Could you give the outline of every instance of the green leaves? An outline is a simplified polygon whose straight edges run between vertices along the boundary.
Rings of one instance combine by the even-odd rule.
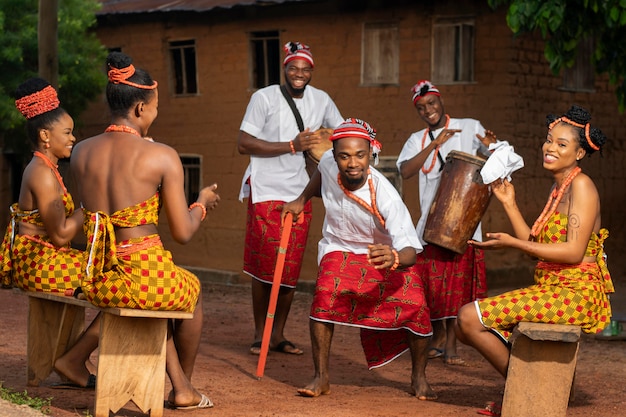
[[[106,83],[106,77],[102,69],[106,55],[106,51],[93,32],[96,22],[95,13],[101,5],[97,0],[60,0],[58,14],[59,93],[61,104],[74,118],[78,122],[77,118],[91,100],[95,99],[103,90]],[[38,75],[38,0],[0,0],[0,67],[4,69],[0,74],[0,137],[4,137],[4,148],[13,150],[28,149],[23,127],[25,121],[15,107],[12,95],[16,87],[27,79]]]
[[[593,64],[597,73],[607,73],[612,84],[616,85],[616,93],[621,111],[626,107],[626,48],[624,40],[626,35],[626,0],[488,0],[489,7],[508,6],[506,21],[512,32],[517,35],[539,31],[545,43],[545,56],[553,73],[558,74],[562,68],[571,66],[575,59],[579,42],[590,37],[596,40],[596,50],[593,56]]]

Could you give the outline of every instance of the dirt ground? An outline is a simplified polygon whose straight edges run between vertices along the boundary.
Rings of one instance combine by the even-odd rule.
[[[409,395],[410,359],[407,353],[384,367],[371,371],[367,369],[359,341],[358,329],[336,325],[331,354],[331,394],[316,398],[304,398],[297,395],[296,389],[307,384],[312,377],[313,371],[308,330],[308,312],[312,295],[297,292],[286,331],[287,336],[306,352],[301,357],[272,352],[268,357],[264,377],[258,380],[256,374],[258,356],[249,355],[248,348],[252,340],[252,315],[249,287],[204,283],[204,305],[205,321],[202,341],[193,377],[193,384],[215,402],[215,408],[190,411],[164,410],[164,417],[182,416],[189,417],[216,415],[223,416],[343,416],[347,417],[402,416],[475,416],[487,401],[501,400],[505,381],[470,347],[459,345],[459,352],[471,366],[465,367],[445,365],[438,359],[430,360],[427,370],[429,381],[440,397],[436,402],[423,402]],[[8,290],[0,290],[0,353],[3,360],[0,370],[0,383],[16,391],[26,391],[32,396],[51,399],[50,416],[69,417],[93,415],[94,391],[50,388],[59,379],[54,373],[39,387],[26,387],[26,336],[27,298]],[[607,417],[625,416],[626,410],[626,341],[602,341],[586,334],[581,341],[575,385],[575,396],[568,409],[568,417],[598,416]],[[144,416],[132,403],[128,403],[115,416]],[[167,380],[164,395],[170,388]]]

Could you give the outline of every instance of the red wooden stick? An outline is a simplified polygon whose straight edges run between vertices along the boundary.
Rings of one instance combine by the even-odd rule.
[[[264,374],[265,365],[268,352],[273,325],[278,296],[285,262],[287,248],[292,227],[292,214],[288,212],[283,223],[283,228],[279,245],[277,259],[270,296],[261,347],[257,370],[257,378],[261,379]]]

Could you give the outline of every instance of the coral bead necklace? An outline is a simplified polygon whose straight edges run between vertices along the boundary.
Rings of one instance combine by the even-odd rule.
[[[132,127],[124,125],[118,125],[110,124],[105,130],[105,132],[122,132],[132,134],[138,136],[138,137],[142,137],[140,133]]]
[[[439,153],[440,145],[438,145],[433,152],[433,155],[430,166],[427,169],[426,166],[422,166],[422,173],[426,174],[430,173],[434,168]],[[426,138],[430,131],[432,131],[428,127],[424,132],[422,139],[422,151],[425,147]],[[444,129],[447,129],[449,125],[450,119],[449,115],[445,114],[446,120]]]
[[[58,166],[51,161],[46,155],[38,151],[34,151],[34,156],[38,157],[43,160],[44,163],[52,170],[63,189],[64,192],[68,192],[65,186],[62,178],[58,170]]]
[[[533,240],[536,238],[543,227],[548,220],[554,213],[563,196],[566,189],[577,175],[581,172],[581,168],[577,166],[569,173],[561,185],[558,189],[555,187],[551,193],[545,206],[542,212],[533,225],[530,234],[529,240]]]
[[[368,182],[370,193],[371,205],[369,204],[349,190],[345,188],[341,181],[341,176],[338,172],[337,181],[340,187],[346,196],[350,198],[355,201],[378,219],[382,226],[385,227],[385,221],[380,213],[377,208],[376,203],[376,195],[374,187],[370,169],[368,169],[367,174],[368,178]]]

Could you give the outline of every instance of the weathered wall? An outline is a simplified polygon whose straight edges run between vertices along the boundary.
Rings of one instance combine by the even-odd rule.
[[[240,122],[251,94],[248,84],[248,35],[249,31],[280,30],[282,44],[293,39],[311,45],[316,64],[312,84],[330,93],[345,117],[358,117],[368,121],[379,131],[384,155],[397,155],[410,133],[424,127],[411,103],[409,90],[418,79],[430,78],[431,22],[434,15],[470,14],[476,16],[475,83],[439,86],[447,112],[454,117],[473,117],[511,143],[525,159],[526,167],[514,176],[518,200],[529,223],[533,222],[545,203],[552,178],[541,168],[539,147],[546,133],[545,114],[565,112],[573,102],[591,109],[595,123],[613,139],[603,158],[598,155],[582,163],[583,169],[593,177],[599,189],[603,205],[603,223],[612,231],[607,244],[613,275],[622,276],[626,262],[619,256],[624,243],[624,151],[620,140],[626,124],[623,115],[618,114],[616,100],[605,78],[598,79],[595,93],[572,93],[559,90],[560,78],[552,75],[543,56],[543,43],[532,37],[514,38],[506,25],[503,11],[493,12],[480,1],[462,3],[468,10],[459,10],[459,5],[452,1],[426,2],[396,1],[396,5],[348,11],[340,16],[334,2],[217,12],[211,15],[186,15],[182,18],[150,16],[130,19],[120,17],[102,22],[97,34],[107,47],[119,47],[133,57],[137,66],[147,69],[159,83],[160,100],[159,117],[149,132],[158,140],[169,144],[182,153],[197,153],[203,156],[203,180],[206,185],[217,181],[222,199],[219,208],[211,212],[194,240],[184,247],[171,241],[164,216],[162,222],[163,239],[180,264],[240,272],[242,263],[246,205],[237,200],[241,177],[247,164],[247,157],[237,154],[236,141]],[[400,23],[400,82],[398,86],[360,87],[361,34],[363,22],[391,21]],[[192,97],[172,97],[169,81],[167,40],[196,39],[200,95]],[[487,253],[489,279],[495,283],[529,282],[533,261],[514,250]],[[314,280],[316,272],[316,254],[324,208],[316,201],[316,213],[302,274],[302,280]],[[85,137],[102,131],[109,120],[101,102],[80,116],[86,124],[76,137]],[[510,231],[510,226],[498,202],[494,199],[483,221],[485,231]],[[404,196],[416,222],[418,213],[417,178],[404,182]]]

